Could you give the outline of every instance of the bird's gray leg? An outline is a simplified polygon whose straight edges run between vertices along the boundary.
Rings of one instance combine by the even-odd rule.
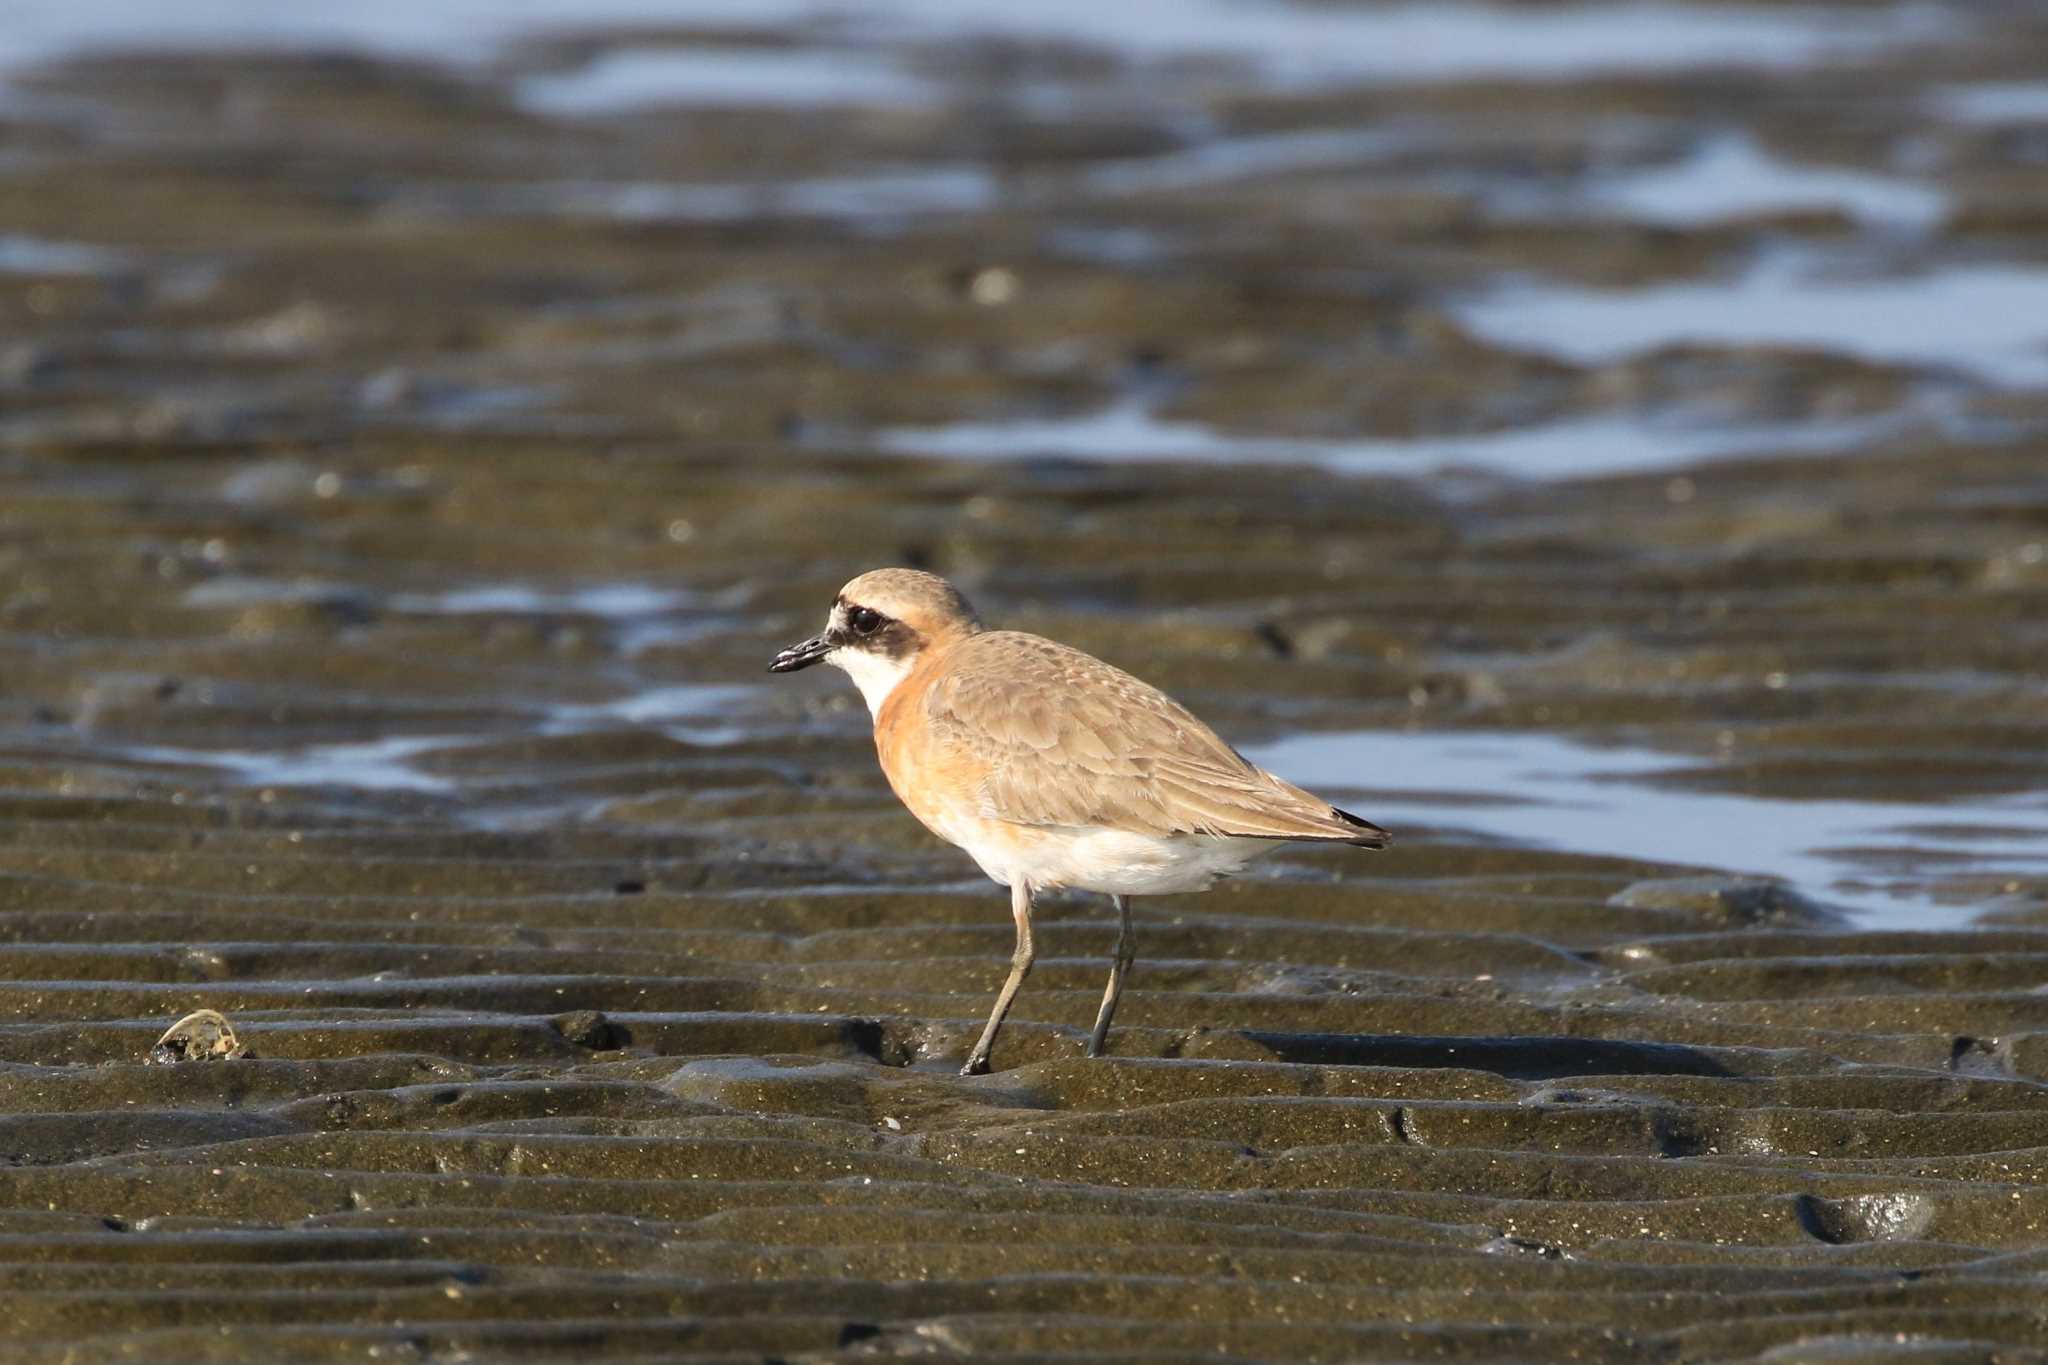
[[[974,1075],[986,1072],[992,1046],[1000,1026],[1035,959],[1031,919],[1031,889],[1020,877],[1011,887],[1012,911],[1016,926],[1016,945],[1009,974],[999,993],[987,1024],[960,1074]]]
[[[1108,1031],[1119,1000],[1125,977],[1134,961],[1134,947],[1129,900],[1128,896],[1114,895],[1112,899],[1119,915],[1119,928],[1111,970],[1095,1024],[1086,1051],[1087,1057],[1097,1057],[1102,1054]]]

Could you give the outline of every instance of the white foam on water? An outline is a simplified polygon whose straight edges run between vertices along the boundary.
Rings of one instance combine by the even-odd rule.
[[[1360,732],[1301,734],[1244,749],[1250,759],[1301,785],[1328,794],[1358,793],[1357,812],[1397,832],[1404,822],[1470,830],[1492,837],[1567,851],[1686,864],[1782,879],[1817,897],[1852,910],[1868,925],[1893,928],[1948,927],[1968,917],[1968,910],[1940,903],[1925,889],[1930,881],[1957,874],[2010,872],[2037,876],[2048,867],[2048,794],[1961,798],[1945,802],[1775,798],[1688,789],[1645,779],[1713,769],[1711,762],[1638,748],[1593,746],[1545,732]],[[1873,885],[1872,867],[1881,865],[1903,885]]]
[[[1905,415],[1779,424],[1704,422],[1666,414],[1604,413],[1487,433],[1401,438],[1318,439],[1232,435],[1195,421],[1161,419],[1143,401],[1129,400],[1077,416],[882,429],[873,439],[878,449],[900,455],[989,460],[1056,458],[1105,463],[1182,462],[1305,464],[1354,475],[1418,475],[1446,469],[1474,469],[1522,479],[1563,479],[1679,467],[1704,461],[1758,454],[1829,452],[1872,442],[1905,425]]]
[[[1498,345],[1590,363],[1604,363],[1673,345],[1790,346],[1832,351],[1870,361],[1956,370],[1993,384],[2016,387],[2048,384],[2048,268],[1992,264],[1939,266],[1911,275],[1846,278],[1810,274],[1786,256],[1769,256],[1737,278],[1690,281],[1611,291],[1532,281],[1516,282],[1453,305],[1455,316],[1477,336]]]

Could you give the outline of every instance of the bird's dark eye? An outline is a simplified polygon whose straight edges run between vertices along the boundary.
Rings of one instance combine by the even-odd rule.
[[[865,636],[874,633],[883,623],[885,619],[881,613],[864,606],[854,606],[848,610],[846,619],[849,626],[856,634]]]

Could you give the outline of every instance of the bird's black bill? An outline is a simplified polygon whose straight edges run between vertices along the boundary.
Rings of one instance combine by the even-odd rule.
[[[775,656],[768,666],[769,671],[781,673],[800,670],[821,662],[836,645],[821,634],[784,650]]]

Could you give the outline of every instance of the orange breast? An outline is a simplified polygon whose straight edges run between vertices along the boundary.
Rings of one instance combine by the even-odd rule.
[[[899,799],[925,826],[949,842],[959,844],[978,827],[988,823],[979,816],[980,790],[987,773],[984,760],[955,746],[936,741],[928,724],[925,697],[930,686],[940,683],[945,669],[945,649],[931,650],[893,691],[875,720],[875,738],[881,769]]]

